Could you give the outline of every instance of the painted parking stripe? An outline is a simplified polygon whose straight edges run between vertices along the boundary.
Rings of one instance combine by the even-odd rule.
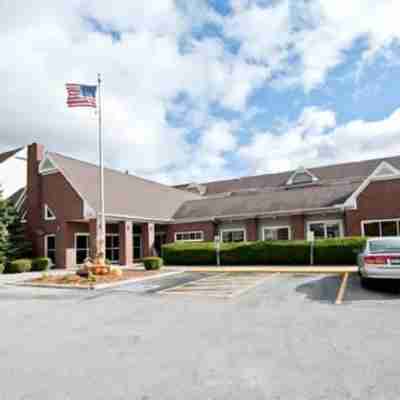
[[[277,274],[266,273],[258,274],[244,275],[220,273],[221,274],[206,277],[196,281],[187,283],[160,291],[159,293],[181,295],[191,295],[215,297],[228,298],[236,297],[261,284]]]

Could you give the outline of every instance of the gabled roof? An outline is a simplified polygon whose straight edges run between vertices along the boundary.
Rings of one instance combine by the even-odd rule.
[[[362,180],[354,180],[349,182],[338,182],[327,185],[318,185],[287,190],[283,188],[275,190],[261,191],[250,194],[233,193],[225,197],[211,198],[213,197],[196,200],[188,201],[181,206],[174,216],[175,219],[198,219],[225,218],[249,214],[248,215],[259,216],[270,213],[282,213],[286,212],[316,209],[339,206],[361,185]]]
[[[329,181],[352,179],[354,178],[365,179],[375,170],[380,163],[384,161],[390,164],[395,168],[400,169],[400,156],[368,160],[338,164],[306,169],[319,179],[318,184],[324,184]],[[234,179],[202,183],[201,185],[206,187],[206,196],[221,193],[241,191],[252,189],[264,189],[281,187],[285,186],[289,179],[297,170],[292,170],[284,172],[245,177]],[[187,185],[183,184],[176,187],[184,190]]]
[[[168,221],[185,201],[197,199],[198,195],[177,189],[148,180],[114,170],[105,168],[105,211],[108,216],[122,216],[147,220],[162,221]],[[99,199],[99,170],[98,166],[61,155],[57,153],[48,153],[49,157],[74,188],[96,213],[100,208]]]
[[[13,156],[23,149],[23,147],[22,147],[12,150],[6,152],[0,153],[0,163],[4,162],[5,161]]]

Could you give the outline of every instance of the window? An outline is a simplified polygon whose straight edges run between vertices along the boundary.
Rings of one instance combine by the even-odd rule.
[[[226,229],[228,230],[223,230],[221,231],[222,235],[222,241],[225,242],[242,242],[246,240],[245,234],[245,230],[243,229]]]
[[[141,225],[136,224],[134,225],[133,226],[133,260],[137,260],[142,258],[143,254],[142,249],[142,233]]]
[[[362,221],[362,235],[372,237],[393,236],[400,236],[400,219],[394,219],[392,220],[380,220]]]
[[[44,245],[45,249],[45,256],[49,258],[52,262],[54,266],[56,259],[56,238],[54,234],[49,234],[51,235],[46,235],[44,239],[45,241]]]
[[[55,220],[56,218],[56,217],[53,211],[49,208],[47,204],[45,204],[45,220]]]
[[[263,230],[263,240],[290,240],[290,227],[288,226],[280,226],[282,227],[276,226],[278,227],[264,227]]]
[[[76,260],[76,264],[79,265],[83,264],[88,257],[89,257],[90,251],[90,238],[88,233],[77,233],[75,236],[75,242]]]
[[[179,232],[175,233],[175,241],[203,241],[203,231],[194,231],[190,232]]]
[[[314,232],[314,238],[319,239],[334,238],[343,236],[343,228],[342,221],[338,220],[332,221],[324,221],[308,222],[308,231]]]
[[[44,175],[49,174],[56,172],[57,172],[57,168],[56,167],[51,160],[47,157],[41,162],[41,163],[39,167],[39,172]]]
[[[303,185],[310,184],[314,182],[318,181],[318,177],[317,177],[304,167],[299,167],[290,177],[288,181],[285,183],[288,185]]]
[[[110,261],[112,264],[119,263],[120,240],[119,234],[114,233],[112,234],[107,234],[106,237],[106,259]]]

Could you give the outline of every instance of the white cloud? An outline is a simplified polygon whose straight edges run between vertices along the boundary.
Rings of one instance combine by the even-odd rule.
[[[400,39],[400,27],[397,16],[400,12],[400,3],[396,0],[377,1],[373,0],[354,0],[350,1],[342,0],[333,1],[315,0],[309,1],[303,0],[296,3],[295,16],[306,21],[302,28],[292,35],[292,41],[294,48],[294,53],[298,55],[301,61],[299,69],[294,72],[300,75],[296,78],[292,74],[292,80],[300,82],[306,90],[310,90],[323,83],[329,71],[346,60],[348,55],[346,52],[351,49],[357,40],[364,40],[364,48],[361,56],[363,61],[371,61],[379,51],[388,47]]]
[[[332,163],[383,157],[390,155],[398,155],[400,151],[400,108],[385,119],[378,121],[355,120],[342,125],[337,125],[335,121],[335,113],[329,110],[325,110],[314,107],[304,109],[296,121],[292,123],[283,131],[279,130],[255,133],[250,143],[241,147],[239,151],[240,156],[247,164],[251,173],[275,172],[294,169],[300,166],[310,167]]]

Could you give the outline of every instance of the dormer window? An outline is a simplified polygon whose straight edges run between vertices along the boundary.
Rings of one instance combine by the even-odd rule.
[[[293,173],[289,179],[286,184],[289,185],[304,185],[313,183],[318,181],[319,179],[313,174],[310,171],[303,167],[300,167]]]
[[[57,219],[54,213],[46,203],[44,212],[45,220],[49,221]]]
[[[56,167],[49,157],[50,156],[48,156],[44,158],[39,167],[39,173],[44,175],[53,173],[57,172],[57,168]]]

